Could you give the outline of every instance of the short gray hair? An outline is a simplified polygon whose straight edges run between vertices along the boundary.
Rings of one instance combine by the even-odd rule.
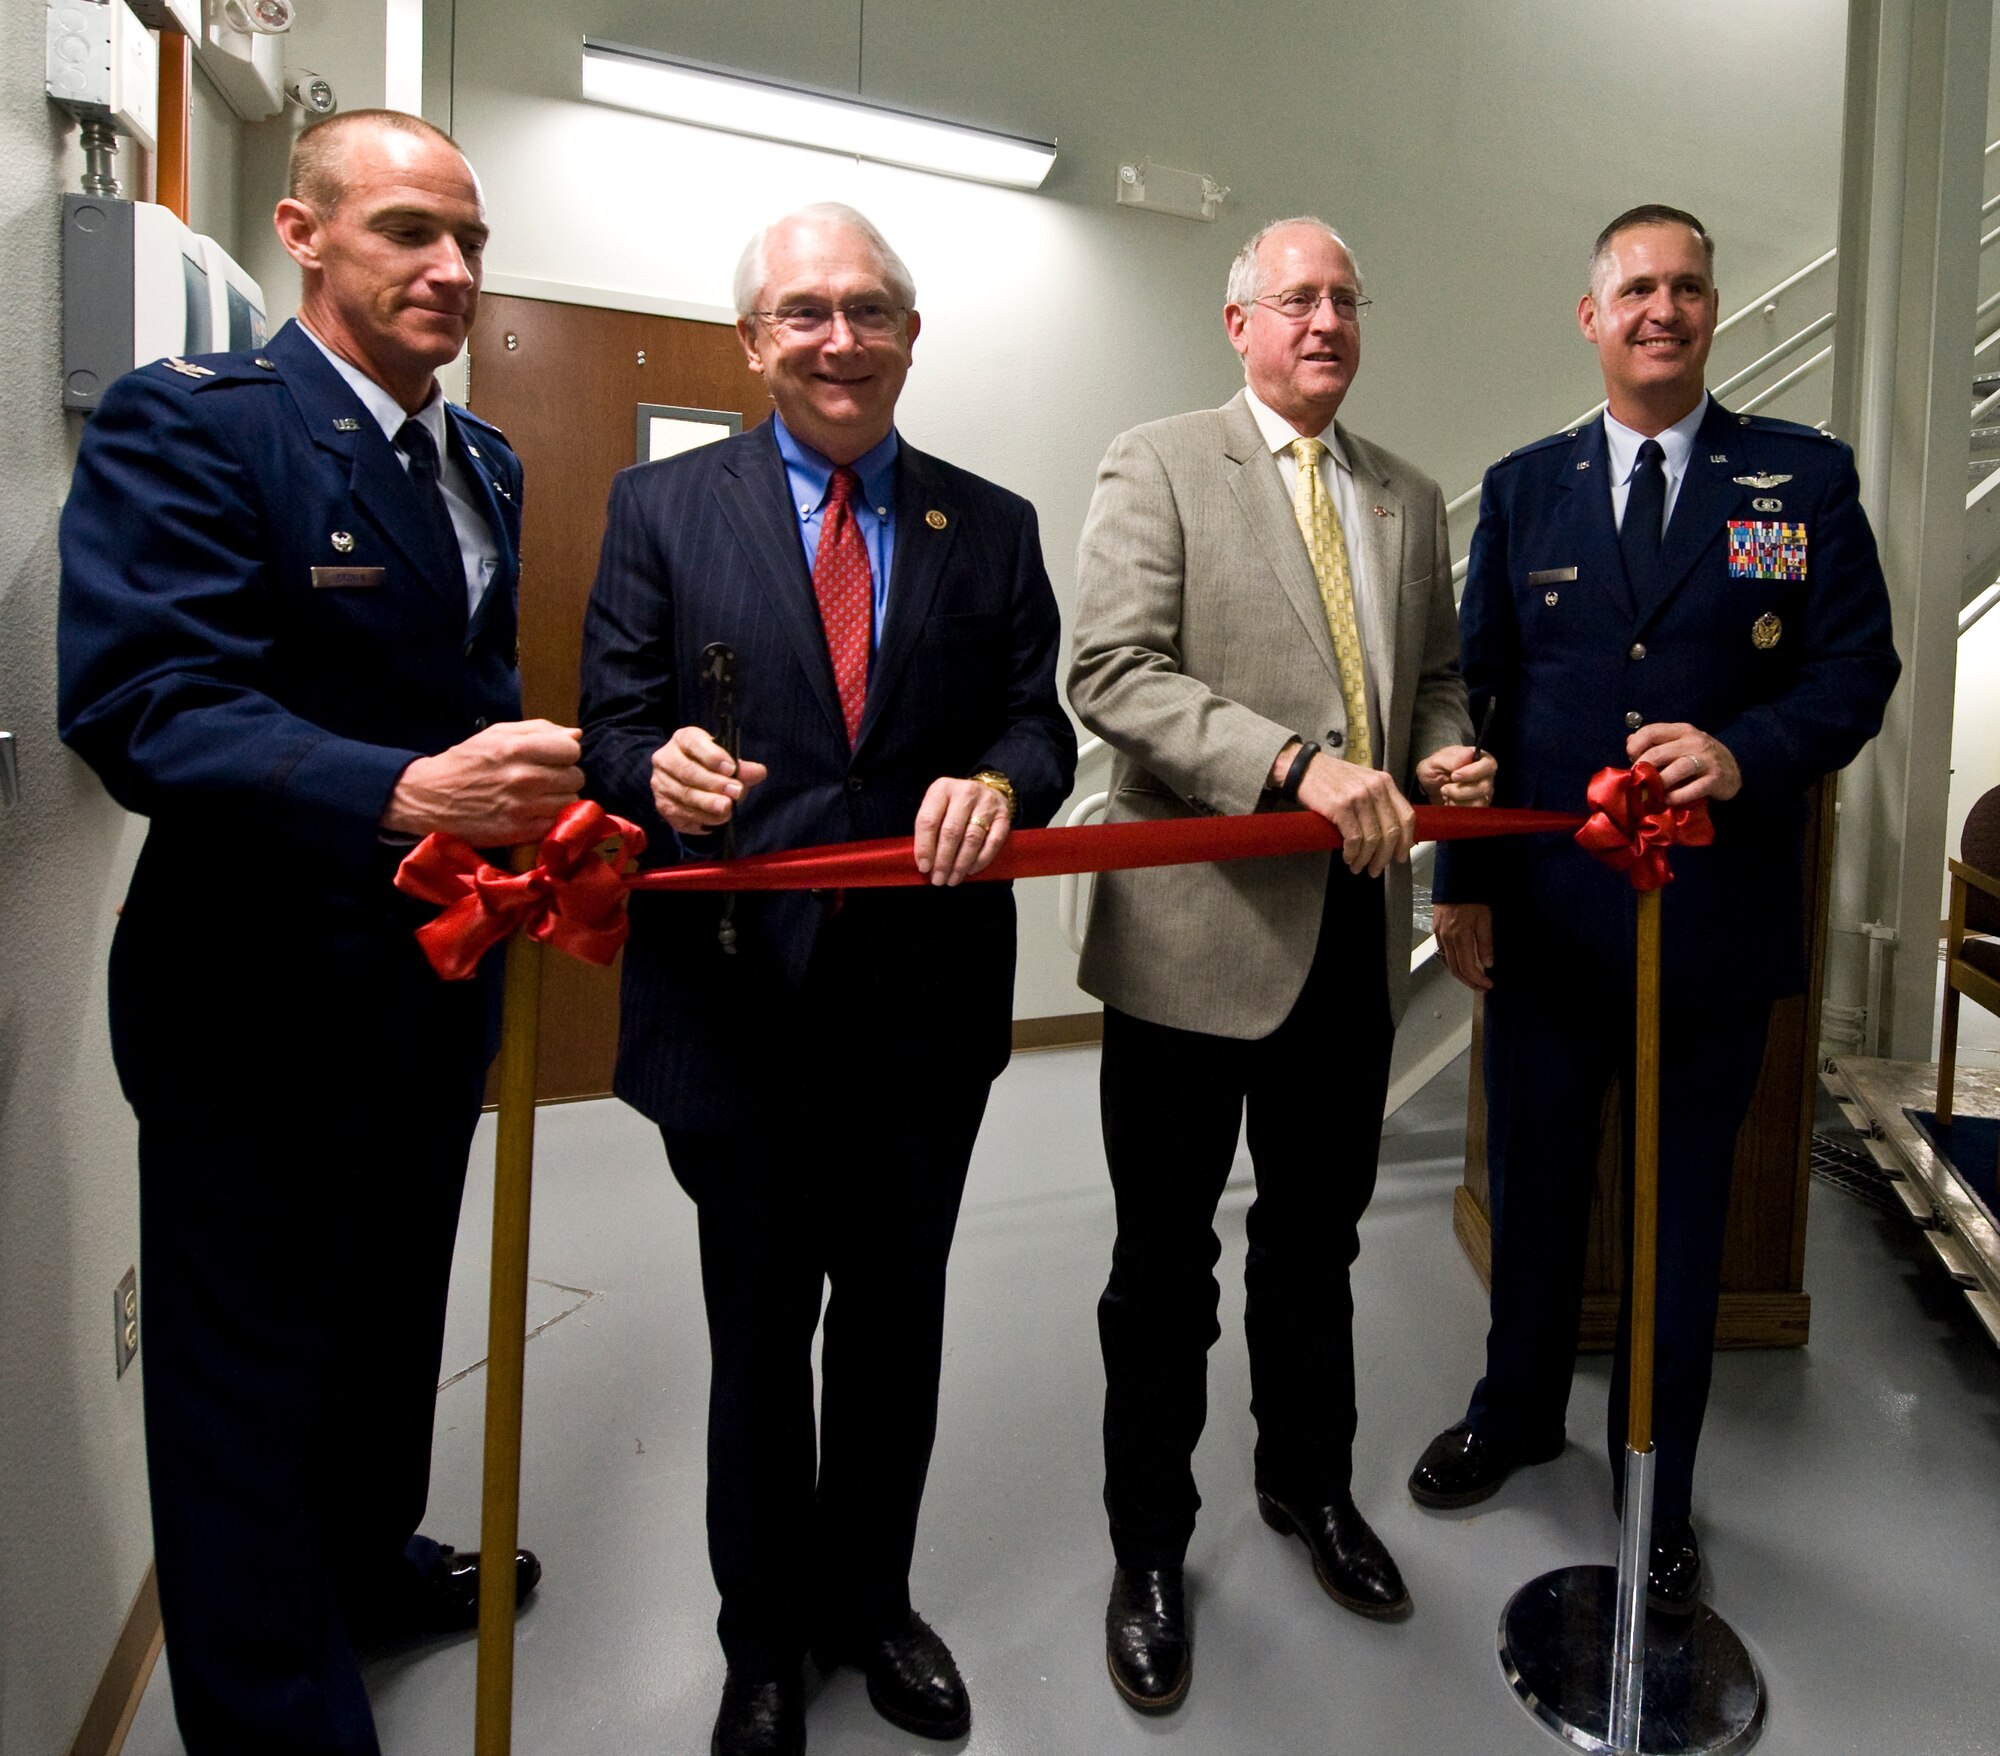
[[[1295,226],[1313,227],[1321,231],[1346,251],[1354,268],[1357,294],[1365,291],[1360,266],[1351,247],[1329,223],[1314,215],[1295,215],[1270,222],[1251,235],[1235,257],[1229,271],[1226,288],[1226,303],[1246,306],[1262,293],[1262,268],[1257,256],[1262,244],[1275,232]]]
[[[888,293],[907,310],[915,307],[915,287],[910,271],[874,224],[855,208],[839,202],[822,202],[805,205],[770,222],[751,237],[738,260],[733,285],[735,307],[739,319],[753,315],[767,278],[767,241],[774,232],[792,224],[807,222],[850,231],[864,240],[876,258]]]

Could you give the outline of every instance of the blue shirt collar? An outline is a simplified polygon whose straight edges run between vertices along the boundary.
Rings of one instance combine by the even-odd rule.
[[[823,503],[836,465],[791,433],[775,410],[771,418],[774,437],[792,485],[794,501],[802,518],[815,514]],[[894,509],[894,476],[899,447],[898,435],[893,428],[886,437],[853,463],[869,508]]]

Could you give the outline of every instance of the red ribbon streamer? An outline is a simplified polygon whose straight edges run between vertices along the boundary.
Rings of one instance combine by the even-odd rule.
[[[733,861],[682,864],[636,874],[626,869],[646,845],[642,830],[589,801],[566,807],[526,873],[504,872],[456,837],[433,833],[406,857],[396,875],[397,888],[445,907],[417,936],[433,967],[446,979],[467,979],[485,952],[516,929],[585,961],[607,966],[628,933],[623,901],[628,891],[759,891],[917,886],[930,880],[915,867],[912,837],[768,853]],[[1019,831],[972,883],[1332,850],[1342,844],[1338,829],[1312,812],[1278,812]],[[1657,770],[1643,763],[1629,771],[1603,770],[1588,789],[1595,813],[1576,835],[1576,840],[1641,889],[1657,888],[1671,878],[1665,850],[1675,844],[1704,845],[1714,837],[1704,804],[1670,810]],[[1575,829],[1579,819],[1572,813],[1423,806],[1414,810],[1416,839],[1437,841],[1486,838]]]
[[[539,847],[536,864],[527,872],[510,872],[490,864],[461,839],[437,832],[425,837],[401,862],[394,880],[399,890],[444,906],[444,912],[416,931],[419,943],[436,972],[446,980],[470,979],[486,950],[517,930],[591,964],[612,964],[627,935],[624,861],[636,859],[647,843],[642,829],[589,801],[580,801],[567,806]],[[605,848],[622,842],[621,854],[607,858]]]
[[[1575,835],[1575,841],[1612,870],[1627,874],[1635,891],[1658,890],[1674,878],[1666,852],[1675,845],[1706,846],[1714,841],[1714,828],[1704,799],[1682,808],[1666,805],[1667,790],[1658,769],[1641,761],[1628,770],[1605,768],[1593,776],[1586,793],[1594,812]]]
[[[995,881],[1330,850],[1341,845],[1339,830],[1313,812],[1291,811],[1238,816],[1186,818],[1015,831],[992,864],[965,882]],[[912,838],[906,837],[753,855],[738,860],[663,867],[634,876],[626,882],[634,890],[728,891],[873,888],[927,884],[930,878],[915,867]],[[1465,839],[1571,829],[1579,822],[1575,813],[1418,806],[1414,813],[1417,840]]]

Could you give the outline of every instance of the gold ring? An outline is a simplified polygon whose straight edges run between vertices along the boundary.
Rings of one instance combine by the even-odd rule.
[[[990,820],[984,820],[972,819],[967,826],[967,832],[976,830],[982,835],[986,834],[990,827]]]

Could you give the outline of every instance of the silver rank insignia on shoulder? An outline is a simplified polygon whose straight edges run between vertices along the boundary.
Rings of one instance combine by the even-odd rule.
[[[168,356],[161,362],[167,369],[189,378],[197,380],[217,375],[214,370],[191,362],[178,356]]]
[[[333,420],[332,425],[336,431],[351,432],[359,430],[359,420],[349,417],[338,417]]]
[[[1769,489],[1793,480],[1793,475],[1778,473],[1760,473],[1756,474],[1738,476],[1733,479],[1735,484],[1758,489]]]

